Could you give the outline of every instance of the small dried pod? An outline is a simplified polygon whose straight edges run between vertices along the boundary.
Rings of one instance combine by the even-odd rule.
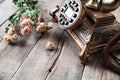
[[[17,34],[14,34],[12,37],[13,42],[14,41],[17,41],[19,38]]]
[[[30,19],[24,19],[20,24],[21,27],[29,26],[33,26],[34,24],[34,22]]]
[[[39,16],[38,18],[38,22],[45,22],[42,16]]]
[[[48,30],[46,25],[45,22],[41,22],[41,24],[40,22],[36,29],[37,32],[46,32]]]
[[[48,31],[49,30],[53,28],[53,26],[52,22],[48,22],[47,27]]]
[[[10,35],[4,35],[3,40],[8,43],[12,42],[12,36]]]
[[[9,28],[8,33],[9,35],[13,35],[16,34],[16,29],[14,28]]]
[[[24,27],[21,31],[21,34],[24,36],[29,34],[29,32],[30,34],[32,30],[30,26],[28,26]]]
[[[55,48],[55,44],[52,42],[48,42],[46,45],[46,49],[50,50],[54,50]]]

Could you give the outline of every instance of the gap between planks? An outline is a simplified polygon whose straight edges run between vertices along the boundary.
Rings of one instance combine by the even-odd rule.
[[[54,61],[52,65],[48,70],[48,72],[45,78],[45,80],[47,80],[48,77],[49,79],[50,74],[53,73],[54,70],[60,57],[64,49],[65,43],[64,41],[62,44],[62,46],[58,55]]]
[[[1,16],[0,21],[0,26],[1,26],[6,22],[9,17],[10,16],[18,11],[18,8],[13,4],[12,0],[6,0],[0,4],[0,18]]]
[[[40,39],[41,39],[44,34],[42,34],[35,43],[32,47],[28,52],[28,54],[22,62],[16,71],[13,75],[10,80],[11,80],[20,68],[26,59],[29,55],[32,50],[35,46],[39,40]]]
[[[49,52],[42,47],[42,45],[45,45],[44,43],[46,43],[47,40],[44,40],[49,37],[50,39],[53,39],[53,37],[52,36],[56,36],[54,35],[55,33],[54,32],[58,32],[55,30],[54,31],[51,31],[52,34],[50,34],[50,36],[48,34],[45,34],[45,36],[44,37],[45,39],[39,40],[39,42],[37,44],[34,48],[30,53],[29,57],[24,62],[17,72],[11,80],[16,80],[16,78],[18,78],[19,77],[21,79],[21,77],[18,76],[21,74],[21,71],[23,72],[23,69],[25,69],[30,67],[25,67],[25,66],[28,66],[28,63],[32,63],[30,64],[32,67],[31,69],[33,69],[36,68],[36,66],[32,66],[34,64],[34,61],[35,61],[36,64],[37,64],[37,62],[39,62],[39,60],[43,60],[41,59],[42,57],[46,57],[46,53],[45,52]],[[63,36],[64,33],[63,31],[62,32],[60,32],[60,34],[58,35],[60,37],[56,38],[57,40],[54,39],[55,42],[57,42],[57,48],[58,48],[58,46],[60,46],[61,37]],[[53,51],[51,57],[56,54],[55,53],[57,53],[58,56],[58,53],[57,53],[58,49],[55,50],[54,52]],[[39,60],[36,61],[36,55],[40,55],[41,57],[39,57]],[[42,62],[44,62],[44,64],[42,64],[42,66],[48,66],[46,65],[46,62],[42,61]],[[30,59],[32,58],[32,59],[35,59],[35,60],[32,60],[32,62],[31,61]],[[31,77],[31,76],[25,76],[25,77]],[[37,49],[39,46],[40,50]],[[47,69],[49,73],[49,69]],[[33,70],[29,72],[32,72],[33,71],[34,72]],[[23,73],[26,74],[27,72]],[[28,78],[24,79],[27,80]],[[44,76],[43,73],[42,76]],[[43,80],[43,79],[40,79],[40,80]],[[53,61],[52,63],[54,63]],[[38,54],[41,53],[41,54]],[[41,67],[44,68],[44,67]],[[32,76],[35,77],[35,76]],[[49,57],[49,58],[51,58]],[[56,57],[55,58],[56,59]],[[37,67],[37,68],[39,68]],[[37,76],[37,77],[39,77]],[[61,31],[61,30],[60,30]],[[49,53],[50,54],[50,53]],[[38,56],[37,56],[38,57]],[[49,60],[48,60],[49,61]],[[45,64],[45,65],[44,65]],[[39,65],[40,66],[40,65]],[[34,74],[35,75],[35,74]],[[45,75],[46,76],[46,75]]]
[[[3,21],[0,25],[0,27],[7,22],[9,18],[7,18],[7,19]],[[16,10],[13,14],[17,13],[19,10],[20,9]]]

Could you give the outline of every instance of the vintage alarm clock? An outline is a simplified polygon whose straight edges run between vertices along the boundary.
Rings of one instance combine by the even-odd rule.
[[[54,10],[50,11],[50,15],[54,17],[53,18],[57,20],[58,22],[59,27],[61,27],[63,29],[73,29],[74,28],[83,21],[83,18],[85,13],[84,9],[82,5],[82,2],[79,0],[67,0],[63,3],[62,4],[61,6],[57,6]]]

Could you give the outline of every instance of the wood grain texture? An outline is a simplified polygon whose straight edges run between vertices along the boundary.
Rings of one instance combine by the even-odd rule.
[[[49,72],[48,78],[47,76],[46,80],[81,80],[82,74],[84,67],[80,62],[79,53],[77,49],[76,49],[74,45],[72,45],[71,41],[67,40],[65,40],[65,43],[61,52],[61,55],[60,55],[54,68],[50,74]],[[66,37],[68,36],[68,34],[67,36],[62,36],[65,38],[70,39]]]
[[[97,55],[92,56],[90,60],[89,59],[89,63],[86,64],[85,68],[83,73],[82,80],[120,80],[120,76],[117,74],[111,71],[103,66],[104,64],[103,65],[102,55],[100,55],[100,51]]]
[[[4,2],[6,0],[0,0],[0,4]]]
[[[13,0],[7,0],[3,2],[0,6],[1,6],[0,9],[1,13],[0,14],[1,18],[0,21],[2,25],[0,29],[1,34],[0,35],[0,80],[10,80],[12,77],[16,72],[26,58],[31,50],[34,46],[38,40],[41,36],[41,34],[38,34],[33,32],[33,35],[31,35],[27,37],[21,38],[22,39],[18,42],[21,42],[15,45],[9,45],[3,42],[2,38],[5,33],[4,31],[7,25],[8,25],[8,20],[6,23],[7,18],[14,13],[17,9],[14,8],[12,4],[13,4],[12,1]],[[4,11],[5,9],[6,11],[6,12]],[[2,24],[3,23],[5,24]]]
[[[6,0],[0,4],[0,27],[9,17],[10,16],[18,10],[18,9],[12,2],[12,0]]]
[[[54,27],[53,29],[43,35],[36,33],[35,33],[32,35],[27,37],[23,37],[17,45],[9,45],[5,43],[2,41],[2,37],[5,33],[4,32],[5,27],[8,25],[8,21],[6,21],[8,17],[12,14],[17,11],[17,7],[14,6],[13,3],[10,2],[13,0],[6,0],[0,4],[0,26],[1,24],[0,33],[1,31],[0,38],[0,80],[120,80],[120,76],[114,73],[106,68],[104,68],[102,60],[101,55],[97,55],[90,57],[90,59],[88,63],[85,66],[80,63],[79,54],[78,55],[79,52],[75,46],[71,41],[71,40],[65,32],[64,30],[60,29],[56,23],[53,23]],[[41,9],[41,13],[48,23],[48,21],[51,21],[51,17],[49,15],[49,11],[54,8],[57,4],[60,5],[60,3],[66,0],[39,0],[39,2],[37,6]],[[45,46],[49,40],[55,43],[56,45],[56,49],[52,51],[49,51],[45,49]],[[118,14],[120,10],[120,9],[118,9],[114,12],[112,13],[117,16],[117,20],[120,21],[120,18]]]
[[[59,43],[59,39],[60,39],[63,33],[64,32],[60,32],[62,31],[58,29],[53,29],[55,30],[52,30],[48,33],[47,33],[43,36],[41,40],[39,40],[34,48],[30,53],[30,54],[23,64],[22,67],[21,67],[13,78],[12,80],[29,80],[31,79],[34,80],[32,79],[37,80],[45,80],[46,77],[50,70],[50,69],[58,55],[59,55],[61,51],[62,45],[63,44]],[[53,42],[57,45],[57,49],[53,51],[50,51],[46,50],[45,45],[46,45],[48,41],[52,41]],[[51,36],[55,35],[54,36],[54,37]]]
[[[37,80],[70,80],[79,80],[81,78],[82,74],[83,66],[79,61],[78,51],[74,48],[73,43],[72,45],[68,36],[67,38],[68,34],[67,36],[63,35],[64,34],[64,30],[60,29],[59,28],[57,24],[55,22],[54,27],[55,28],[48,33],[43,36],[41,40],[38,41],[38,42],[32,51],[31,51],[29,56],[28,57],[19,69],[15,75],[12,79],[13,80],[28,80],[32,79]],[[57,48],[56,50],[51,52],[52,51],[47,51],[44,46],[45,46],[48,41],[52,41],[52,42],[56,43]],[[47,14],[49,9],[45,9],[41,12],[45,15]],[[70,45],[66,45],[64,42],[64,41],[68,42],[66,43]],[[50,18],[46,16],[44,16],[48,19]],[[45,6],[47,5],[43,5],[41,6]],[[51,75],[52,73],[52,77],[50,77]],[[46,13],[43,12],[47,11],[46,12]],[[47,6],[46,8],[48,8]],[[55,75],[54,73],[55,71]],[[57,75],[59,76],[56,76]]]
[[[2,36],[4,35],[4,31],[3,30],[4,30],[3,26],[4,28],[7,24],[6,22],[0,29],[0,30],[2,29],[2,31],[0,31],[2,34],[0,34],[1,43],[0,44],[1,49],[0,50],[0,80],[10,80],[17,70],[21,65],[28,55],[31,50],[34,46],[39,38],[40,38],[41,34],[34,34],[30,36],[22,38],[21,39],[18,44],[14,45],[10,45],[6,44],[2,41]]]

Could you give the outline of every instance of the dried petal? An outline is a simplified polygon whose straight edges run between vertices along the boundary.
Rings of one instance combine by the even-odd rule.
[[[30,32],[31,34],[32,29],[28,26],[25,27],[21,30],[21,34],[24,36],[29,34]]]
[[[37,32],[46,32],[47,31],[47,27],[45,23],[43,22],[39,24],[36,29]]]
[[[34,22],[30,19],[25,19],[21,22],[20,26],[21,24],[21,27],[29,26],[33,26],[34,24]]]
[[[12,40],[12,36],[8,35],[4,35],[3,40],[8,43],[10,43]]]
[[[14,35],[16,33],[16,29],[14,28],[9,28],[8,33],[10,35]]]
[[[46,49],[50,50],[54,50],[55,48],[55,44],[52,42],[48,42],[46,45]]]

